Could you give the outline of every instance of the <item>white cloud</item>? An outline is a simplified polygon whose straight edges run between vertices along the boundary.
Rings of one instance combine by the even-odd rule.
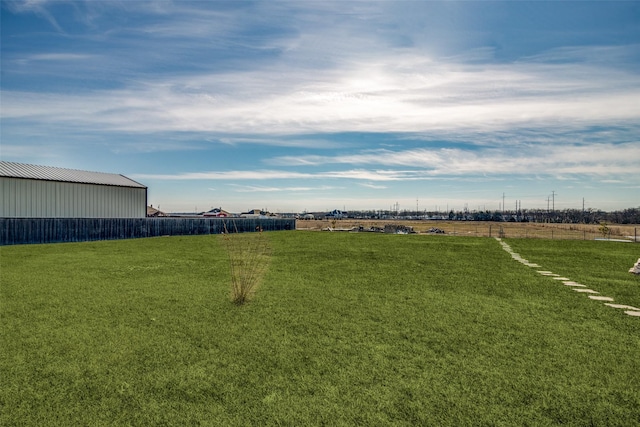
[[[377,181],[390,181],[424,179],[429,178],[429,173],[425,171],[377,170],[351,169],[353,170],[313,172],[295,172],[272,170],[256,170],[216,171],[174,174],[133,174],[129,175],[134,179],[147,180],[173,180],[177,181],[186,180],[256,180],[293,179],[297,180],[306,179],[347,179]]]
[[[46,53],[30,55],[27,55],[19,60],[19,62],[24,63],[35,61],[57,61],[61,62],[72,61],[87,61],[94,60],[98,55],[88,54],[67,53],[63,52],[55,53],[51,53]]]
[[[360,153],[331,156],[285,156],[269,160],[270,164],[297,166],[320,166],[330,164],[373,165],[422,168],[431,176],[444,175],[491,174],[560,174],[564,173],[596,175],[603,174],[640,174],[637,163],[640,158],[640,142],[616,144],[562,145],[534,145],[505,148],[496,148],[467,150],[452,148],[429,149],[425,148],[392,151],[387,149],[369,150]]]
[[[307,186],[282,187],[276,186],[245,186],[235,184],[231,185],[236,189],[237,192],[245,193],[256,192],[260,193],[269,192],[306,192],[325,191],[337,189],[339,187],[327,186],[319,186],[315,187]]]
[[[304,173],[270,170],[257,170],[253,171],[221,171],[195,172],[176,174],[139,174],[131,175],[132,178],[137,179],[160,180],[251,180],[287,179],[300,179],[312,177],[312,175]]]
[[[254,135],[245,137],[229,135],[214,139],[210,139],[211,142],[217,141],[224,144],[233,145],[249,144],[269,146],[290,147],[312,148],[314,149],[321,148],[325,149],[330,148],[336,148],[345,147],[344,143],[333,141],[327,138],[319,137],[310,138],[279,136],[265,136],[263,137]]]
[[[10,1],[6,2],[7,6],[12,10],[19,13],[32,12],[42,17],[57,31],[64,34],[64,31],[54,16],[54,15],[49,12],[46,5],[51,3],[51,0],[26,0],[24,1]]]
[[[408,182],[455,178],[459,182],[464,179],[475,183],[508,177],[529,180],[539,180],[550,177],[560,181],[580,181],[586,178],[598,180],[604,183],[640,179],[640,171],[637,166],[637,160],[640,156],[640,142],[621,144],[595,144],[587,146],[569,146],[523,147],[517,152],[510,152],[495,148],[482,150],[442,149],[433,150],[419,149],[393,151],[389,150],[370,150],[360,153],[341,156],[307,156],[296,159],[288,157],[281,158],[279,163],[307,167],[305,172],[278,170],[235,170],[156,175],[146,174],[134,174],[131,178],[141,180],[218,180],[235,181],[310,180],[343,180],[362,181],[358,185],[374,189],[387,189],[381,182]],[[237,192],[313,191],[334,189],[334,186],[248,186],[235,184]],[[342,163],[352,167],[344,170],[314,170],[310,168]],[[384,168],[353,168],[353,166],[380,166]]]
[[[370,183],[360,183],[359,185],[363,187],[374,189],[378,189],[380,190],[388,188],[387,186]]]
[[[638,76],[627,71],[586,64],[486,64],[478,65],[443,63],[413,55],[390,55],[355,64],[345,64],[315,74],[306,69],[292,68],[287,64],[242,72],[207,74],[139,81],[125,89],[105,90],[82,94],[45,94],[4,91],[3,117],[71,124],[79,127],[132,132],[203,132],[268,135],[354,131],[365,132],[390,132],[499,131],[522,127],[562,126],[569,129],[597,124],[610,125],[639,122],[640,118],[637,102],[640,97]]]

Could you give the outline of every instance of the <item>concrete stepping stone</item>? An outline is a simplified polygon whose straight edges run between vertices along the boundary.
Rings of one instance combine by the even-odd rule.
[[[591,294],[600,294],[596,291],[591,289],[586,289],[586,286],[554,273],[550,271],[540,270],[536,270],[540,275],[552,277],[555,280],[563,281],[563,285],[571,287],[576,292]],[[640,317],[640,309],[626,305],[609,303],[615,300],[610,297],[599,295],[587,295],[590,299],[598,301],[610,301],[605,303],[605,305],[615,308],[626,309],[625,314],[636,317]],[[540,268],[540,265],[530,262],[519,254],[513,251],[509,245],[501,240],[499,237],[494,238],[499,242],[505,251],[511,255],[511,257],[524,265],[534,268]],[[640,264],[640,258],[638,263]]]
[[[614,299],[610,297],[602,296],[589,295],[588,297],[593,300],[604,301],[614,301]]]
[[[640,309],[632,306],[621,304],[619,304],[605,303],[605,305],[613,308],[624,309],[635,311],[640,311]]]
[[[586,293],[598,294],[600,292],[594,291],[596,290],[586,289],[578,289],[574,288],[573,290],[577,292]]]

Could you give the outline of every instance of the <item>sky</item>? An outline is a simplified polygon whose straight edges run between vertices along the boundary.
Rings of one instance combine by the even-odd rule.
[[[429,211],[515,209],[516,202],[524,209],[620,209],[640,207],[640,2],[414,1],[91,1],[1,0],[0,160],[121,174],[148,186],[148,203],[166,212],[194,212],[219,207],[234,213],[263,208],[273,212],[391,209]]]

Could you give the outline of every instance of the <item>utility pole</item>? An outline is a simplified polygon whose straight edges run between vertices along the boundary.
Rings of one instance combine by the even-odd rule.
[[[552,191],[553,203],[553,209],[552,209],[555,213],[555,190]]]
[[[505,200],[505,194],[503,191],[503,195],[502,200],[503,198],[502,204],[503,214],[506,209]]]

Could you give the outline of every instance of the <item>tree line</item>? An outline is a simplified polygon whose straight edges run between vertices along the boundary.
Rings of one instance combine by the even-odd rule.
[[[526,222],[551,223],[572,223],[595,224],[603,223],[620,224],[640,224],[640,208],[631,208],[609,212],[591,208],[586,210],[574,209],[555,210],[535,209],[523,209],[507,211],[471,211],[467,210],[461,211],[451,210],[447,213],[431,211],[411,211],[407,210],[399,211],[350,211],[347,216],[351,218],[370,218],[380,219],[385,218],[408,219],[441,219],[469,221]]]

